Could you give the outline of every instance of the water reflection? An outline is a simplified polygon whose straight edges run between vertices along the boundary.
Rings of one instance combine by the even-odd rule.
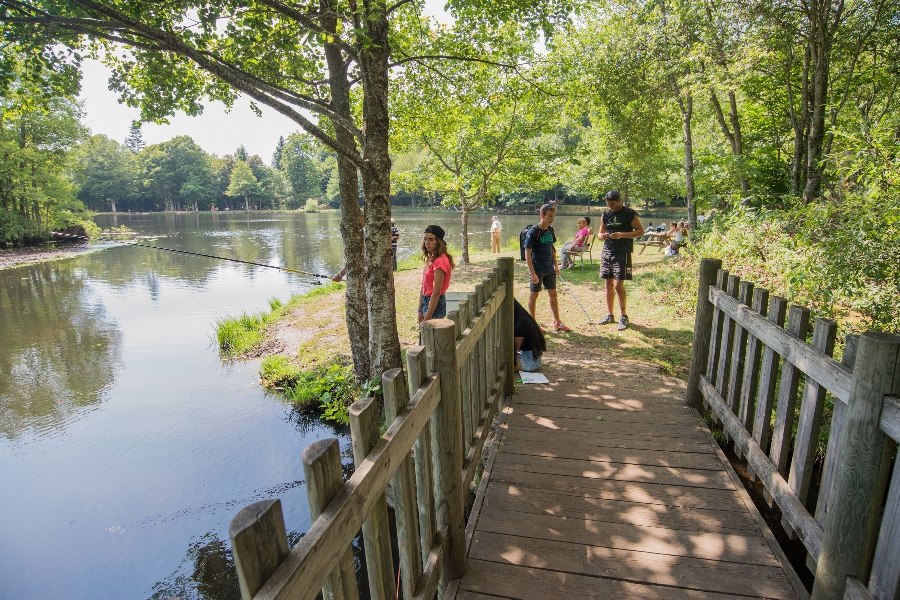
[[[0,435],[13,440],[26,431],[43,432],[53,431],[101,402],[103,391],[113,383],[119,365],[118,358],[122,337],[116,323],[108,316],[102,303],[94,301],[85,292],[85,273],[73,268],[70,260],[54,265],[44,264],[0,272],[0,373]]]

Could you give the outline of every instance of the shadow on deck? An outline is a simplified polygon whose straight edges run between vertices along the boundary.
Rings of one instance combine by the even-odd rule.
[[[808,596],[740,482],[699,416],[684,404],[684,383],[658,374],[658,370],[635,365],[553,360],[545,370],[551,384],[519,386],[503,410],[499,440],[491,454],[469,523],[467,572],[458,583],[456,598],[724,598],[737,597],[795,598]]]

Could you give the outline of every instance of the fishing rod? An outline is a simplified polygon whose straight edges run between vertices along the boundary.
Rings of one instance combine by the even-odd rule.
[[[571,295],[587,318],[597,334],[601,341],[608,349],[608,345],[604,339],[602,334],[593,320],[580,302],[572,289],[562,276],[561,273],[558,277],[564,284]]]
[[[331,279],[331,276],[273,265],[238,259],[176,249],[156,246],[134,242],[126,242],[113,242],[127,246],[135,246],[178,253],[198,256],[234,262],[275,269],[297,274],[305,275],[318,278]],[[87,236],[82,236],[57,232],[50,232],[51,235],[67,238],[72,238],[84,240],[88,240]],[[320,285],[318,281],[313,281],[314,284]]]

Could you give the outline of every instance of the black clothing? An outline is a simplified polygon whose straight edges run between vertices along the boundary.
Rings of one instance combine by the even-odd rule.
[[[616,212],[608,210],[603,213],[602,218],[607,233],[627,233],[635,230],[631,225],[638,212],[624,205],[620,210]],[[633,238],[621,238],[619,239],[606,239],[604,245],[604,252],[608,250],[614,254],[633,253]]]
[[[611,279],[623,281],[628,281],[632,280],[633,271],[632,262],[632,252],[626,252],[617,253],[609,250],[604,247],[601,254],[601,259],[600,278],[605,279]]]
[[[523,337],[523,341],[519,349],[522,351],[532,351],[533,349],[530,337],[528,334],[529,331],[527,317],[516,314],[514,318],[514,337]]]
[[[534,270],[538,273],[554,271],[553,256],[553,245],[556,241],[556,237],[552,226],[548,226],[545,230],[540,229],[540,225],[535,225],[526,233],[524,248],[532,248],[532,262]]]

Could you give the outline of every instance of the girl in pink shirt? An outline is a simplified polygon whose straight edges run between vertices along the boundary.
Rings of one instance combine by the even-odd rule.
[[[431,319],[442,318],[446,317],[446,303],[445,294],[450,284],[451,274],[454,264],[453,257],[447,252],[447,248],[444,238],[445,234],[444,229],[437,225],[429,225],[425,230],[422,247],[423,259],[426,263],[424,271],[421,292],[421,300],[418,312],[418,322]]]

